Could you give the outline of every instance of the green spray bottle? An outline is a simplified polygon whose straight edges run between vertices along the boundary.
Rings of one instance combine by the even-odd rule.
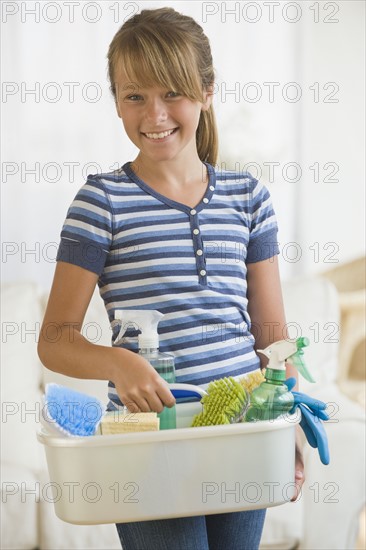
[[[246,413],[244,421],[271,420],[290,411],[294,405],[294,396],[288,389],[284,382],[286,379],[286,372],[285,361],[292,363],[303,377],[310,382],[315,382],[302,360],[303,348],[309,345],[309,340],[305,337],[300,337],[296,339],[289,339],[276,342],[272,344],[263,350],[258,350],[258,352],[264,354],[269,360],[265,373],[265,381],[260,384],[251,394],[250,399],[250,404]]]
[[[118,343],[123,337],[127,329],[132,326],[140,331],[138,338],[138,353],[147,360],[167,383],[175,383],[175,375],[174,356],[170,354],[160,352],[159,347],[158,324],[165,315],[155,310],[115,310],[115,317],[121,324],[120,332],[115,343]],[[160,420],[160,430],[176,428],[176,410],[174,405],[172,408],[164,407],[162,412],[157,414]]]

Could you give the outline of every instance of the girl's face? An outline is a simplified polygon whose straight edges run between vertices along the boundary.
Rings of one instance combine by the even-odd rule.
[[[122,70],[118,76],[116,89],[117,99],[116,103],[118,115],[122,120],[127,135],[140,151],[139,158],[145,157],[153,162],[180,159],[187,161],[197,156],[197,152],[195,135],[201,111],[209,109],[212,99],[212,95],[206,93],[204,97],[205,103],[193,101],[177,92],[161,87],[142,88],[127,80]]]

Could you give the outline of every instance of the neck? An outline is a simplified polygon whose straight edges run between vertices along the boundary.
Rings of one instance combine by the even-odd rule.
[[[184,187],[192,183],[196,184],[197,180],[202,180],[202,183],[207,183],[207,171],[206,167],[201,161],[198,156],[193,162],[185,163],[175,161],[153,162],[148,159],[142,158],[138,155],[131,165],[134,172],[144,181],[150,181],[169,182],[170,186]]]

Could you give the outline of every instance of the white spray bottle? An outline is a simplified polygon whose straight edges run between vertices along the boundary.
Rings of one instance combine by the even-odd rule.
[[[158,373],[167,383],[175,383],[175,377],[174,356],[169,354],[160,352],[159,347],[158,324],[164,315],[158,311],[152,310],[115,310],[115,318],[121,324],[121,328],[115,344],[120,342],[128,329],[132,327],[141,332],[138,336],[138,342],[139,354],[143,356],[155,369]],[[160,421],[160,429],[169,429],[176,428],[176,413],[175,406],[169,408],[165,406],[162,412],[158,414]]]

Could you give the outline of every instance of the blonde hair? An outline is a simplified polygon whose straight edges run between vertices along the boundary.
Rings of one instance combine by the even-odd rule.
[[[208,91],[212,85],[212,93],[215,78],[209,41],[200,25],[191,17],[178,13],[172,8],[166,7],[152,10],[143,10],[126,21],[114,36],[108,51],[108,69],[111,92],[117,102],[117,92],[115,78],[121,63],[129,81],[147,87],[156,85],[176,91],[192,100],[203,102],[203,91]],[[218,152],[218,139],[216,122],[212,104],[208,110],[201,112],[196,134],[197,151],[201,162],[205,161],[212,165],[216,164]]]

